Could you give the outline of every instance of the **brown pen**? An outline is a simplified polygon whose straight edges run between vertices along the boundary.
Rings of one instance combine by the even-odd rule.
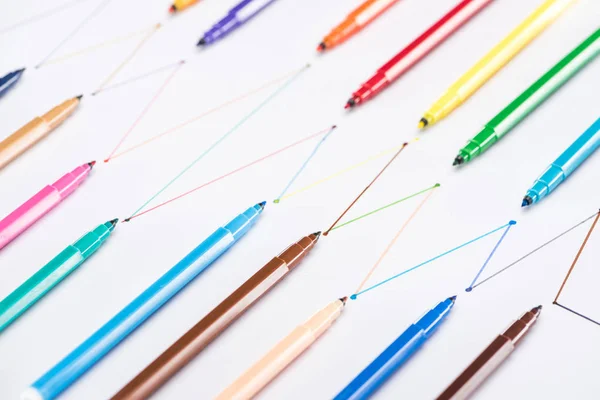
[[[197,355],[255,302],[297,266],[300,262],[311,250],[319,239],[321,232],[316,232],[300,239],[266,264],[187,332],[159,356],[115,395],[111,400],[138,399],[146,399]]]
[[[520,319],[514,322],[505,332],[500,335],[487,347],[436,400],[456,400],[467,399],[487,378],[513,351],[516,345],[526,334],[537,320],[543,307],[540,305],[523,314]]]
[[[78,105],[82,95],[66,100],[66,101],[55,107],[42,116],[35,118],[5,139],[0,144],[0,169],[3,168],[50,133],[55,128],[74,112]]]

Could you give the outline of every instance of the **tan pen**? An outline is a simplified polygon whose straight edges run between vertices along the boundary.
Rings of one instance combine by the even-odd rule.
[[[289,273],[299,265],[301,261],[314,247],[320,236],[320,231],[301,238],[272,259],[182,336],[143,370],[114,396],[110,400],[141,400],[147,398],[173,376],[215,339],[249,308]]]
[[[234,382],[216,397],[216,400],[236,400],[249,399],[253,397],[290,364],[325,332],[341,314],[347,300],[347,296],[334,301],[315,314],[306,322],[295,329],[272,349],[259,361],[250,368]]]
[[[82,96],[81,95],[65,101],[52,109],[40,117],[36,117],[31,121],[9,136],[0,143],[0,170],[22,154],[46,136],[69,116],[74,112],[78,105]]]

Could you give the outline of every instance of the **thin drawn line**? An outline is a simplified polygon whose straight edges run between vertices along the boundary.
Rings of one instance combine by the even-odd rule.
[[[104,0],[72,31],[54,48],[35,66],[36,69],[40,67],[52,56],[66,43],[84,27],[89,21],[103,10],[108,4],[111,0]]]
[[[385,150],[358,163],[352,165],[342,170],[336,172],[328,176],[310,184],[304,187],[286,195],[280,198],[280,202],[291,197],[311,189],[319,185],[344,174],[369,163],[378,159],[393,152],[395,152],[403,146],[395,146],[395,147]]]
[[[570,268],[569,269],[567,274],[562,283],[558,292],[553,302],[557,302],[559,297],[575,266],[592,233],[593,232],[598,221],[600,217],[600,212],[599,212],[593,222],[581,246],[576,255]]]
[[[255,108],[238,122],[222,136],[181,171],[156,193],[146,201],[128,218],[129,220],[145,207],[165,190],[182,176],[198,162],[202,159],[215,148],[247,121],[290,85],[311,65],[307,64],[305,67],[293,76],[277,89]]]
[[[483,284],[515,265],[527,258],[556,240],[560,238],[575,229],[596,216],[599,213],[594,213],[594,214],[573,226],[546,242],[542,244],[533,250],[498,271],[473,286],[473,289]]]
[[[369,212],[361,215],[346,222],[338,225],[334,227],[331,231],[334,231],[342,227],[350,224],[371,215],[388,208],[403,202],[409,199],[436,188],[440,186],[439,183],[430,187],[405,197],[383,206]]]
[[[507,227],[510,224],[506,224],[501,226],[478,237],[462,244],[436,256],[413,267],[399,273],[359,292],[352,295],[351,299],[355,300],[358,296],[372,290],[393,280],[414,270],[432,262],[438,259],[462,248]]]
[[[235,169],[225,174],[211,180],[184,193],[162,203],[137,214],[125,220],[124,222],[128,222],[129,220],[134,219],[172,202],[188,195],[196,191],[219,181],[225,178],[272,157],[318,136],[330,131],[330,127],[315,133],[266,155],[249,163]]]
[[[486,267],[498,248],[508,233],[511,227],[516,224],[516,221],[510,221],[508,226],[501,236],[482,266],[470,284],[468,288],[465,289],[466,292],[471,292],[475,283],[483,271]]]
[[[366,283],[370,278],[374,272],[379,266],[382,261],[387,254],[394,245],[402,233],[418,212],[427,201],[432,195],[435,191],[431,191],[421,202],[411,214],[401,227],[397,232],[384,251],[380,256],[374,265],[373,265],[359,285],[355,292],[356,293],[360,292]],[[436,185],[427,190],[433,189],[438,187],[440,185]]]
[[[553,304],[558,306],[580,317],[584,319],[597,325],[600,325],[600,323],[590,318],[571,309],[554,301]]]
[[[160,23],[156,24],[154,29],[149,32],[140,42],[128,56],[117,67],[103,82],[95,92],[99,92],[100,91],[113,80],[116,75],[133,59],[138,52],[156,32],[160,29],[161,25]]]
[[[402,146],[385,165],[377,174],[372,180],[360,193],[351,203],[332,224],[323,234],[323,236],[327,236],[329,233],[335,226],[354,205],[368,190],[379,178],[408,145],[408,142],[405,142]]]
[[[119,43],[140,35],[149,31],[147,27],[146,29],[141,30],[107,40],[100,43],[95,44],[73,52],[59,57],[53,58],[44,62],[44,66],[57,64],[68,60],[87,53],[92,52],[101,48]]]
[[[303,163],[298,171],[294,175],[291,179],[287,184],[280,194],[273,202],[275,203],[279,203],[279,199],[283,196],[305,168],[318,151],[321,146],[335,129],[337,125],[333,125],[330,130],[317,144],[308,157]]]
[[[115,153],[120,147],[126,139],[133,131],[143,118],[155,102],[160,96],[184,63],[185,62],[181,62],[178,67],[173,70],[160,87],[137,118],[134,121],[130,127],[126,132],[121,138],[117,144],[108,156],[104,161],[105,163],[109,161]]]
[[[148,72],[126,80],[107,86],[101,90],[96,91],[91,93],[92,97],[100,93],[123,86],[153,75],[168,69],[174,68],[185,62],[185,60],[180,60],[178,62],[166,65],[157,69]]]
[[[282,76],[268,82],[259,87],[227,101],[187,120],[156,135],[142,142],[125,149],[118,153],[112,156],[112,160],[125,154],[140,148],[164,136],[179,130],[199,120],[204,117],[217,111],[229,105],[231,105],[261,91],[275,84],[285,80],[301,71],[303,69],[296,69],[295,71],[289,72]]]
[[[0,34],[8,33],[8,32],[31,23],[37,21],[44,19],[71,7],[76,4],[79,4],[87,0],[77,0],[73,1],[66,2],[54,8],[33,16],[20,21],[15,23],[14,24],[0,29]]]

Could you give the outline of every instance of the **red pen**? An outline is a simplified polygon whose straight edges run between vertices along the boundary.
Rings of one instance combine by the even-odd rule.
[[[363,83],[359,89],[353,93],[351,98],[347,102],[345,108],[349,108],[361,103],[374,96],[386,87],[420,60],[479,12],[482,9],[494,0],[463,0],[427,30],[380,68],[367,82]]]

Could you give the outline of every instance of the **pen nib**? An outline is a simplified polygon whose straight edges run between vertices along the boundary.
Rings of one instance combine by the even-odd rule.
[[[465,160],[464,159],[461,155],[458,155],[454,160],[452,165],[454,166],[463,164]]]
[[[454,303],[457,297],[456,295],[449,297],[448,299],[452,301]]]
[[[532,200],[531,197],[527,196],[525,196],[522,202],[522,203],[521,207],[525,207],[530,205],[532,204]]]
[[[202,38],[198,41],[197,46],[202,46],[206,44],[206,42],[204,38],[204,37]]]
[[[338,299],[344,304],[342,305],[345,305],[348,299],[348,297],[346,296],[343,297]]]
[[[171,5],[169,9],[169,13],[174,13],[178,10],[177,9],[175,5]]]
[[[423,118],[421,118],[418,125],[418,128],[421,129],[425,128],[429,123],[429,121],[427,119]]]
[[[325,50],[326,48],[326,44],[323,42],[322,42],[318,45],[317,50],[319,52],[321,52]]]
[[[120,219],[116,218],[110,221],[108,222],[114,227],[115,227],[119,220]]]
[[[90,161],[92,162],[88,162],[87,165],[91,168],[93,168],[96,163],[96,161]]]
[[[313,235],[317,238],[314,239],[317,240],[319,239],[321,235],[321,231],[316,231],[318,232],[315,232],[311,235]]]
[[[354,107],[357,104],[355,99],[356,98],[352,97],[347,102],[344,108],[346,109]]]
[[[264,201],[257,204],[262,208],[260,209],[264,209],[266,205],[266,201]]]

